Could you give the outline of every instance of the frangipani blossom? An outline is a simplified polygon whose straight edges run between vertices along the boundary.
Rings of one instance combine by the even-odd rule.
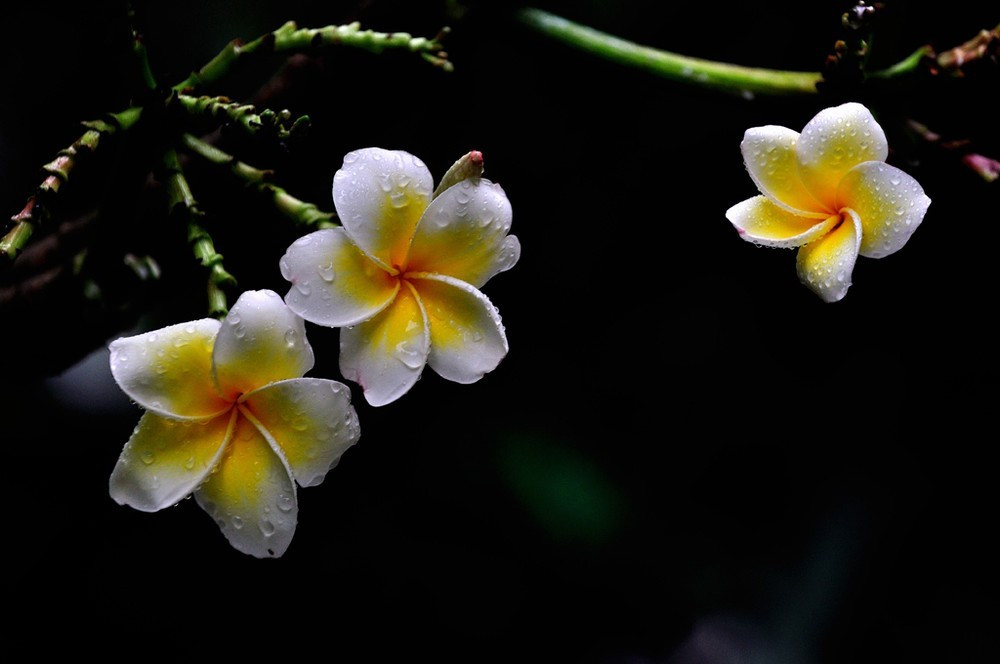
[[[920,185],[902,170],[884,163],[889,151],[885,134],[866,107],[854,102],[820,111],[800,133],[777,125],[747,129],[741,148],[746,168],[762,194],[731,207],[725,215],[745,240],[762,245],[776,247],[799,247],[797,266],[800,280],[826,302],[835,302],[846,296],[857,255],[879,259],[901,249],[922,220],[930,202]]]
[[[297,523],[296,480],[301,487],[318,485],[344,452],[359,439],[360,429],[347,386],[335,381],[303,377],[315,360],[301,319],[288,309],[273,290],[244,292],[223,321],[201,319],[114,341],[110,346],[112,376],[129,397],[147,410],[123,450],[110,479],[110,495],[119,503],[149,513],[173,505],[193,492],[198,503],[215,521],[234,548],[257,557],[281,556],[288,547]]]
[[[470,384],[495,368],[509,348],[497,309],[479,290],[491,277],[512,267],[521,255],[517,237],[508,235],[512,219],[511,207],[501,186],[479,177],[482,171],[482,155],[474,152],[456,162],[434,194],[433,178],[423,162],[406,152],[369,148],[349,153],[333,180],[333,199],[343,227],[317,231],[294,242],[280,261],[281,274],[293,284],[285,299],[291,309],[310,322],[341,328],[340,370],[345,377],[362,385],[367,402],[377,407],[394,401],[413,387],[427,364],[445,379]]]

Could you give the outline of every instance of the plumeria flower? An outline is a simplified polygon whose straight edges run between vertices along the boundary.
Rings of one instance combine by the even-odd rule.
[[[741,148],[746,168],[762,194],[731,207],[725,215],[745,240],[771,247],[799,247],[797,266],[800,280],[826,302],[837,302],[846,295],[857,256],[880,258],[899,251],[922,220],[930,202],[920,185],[902,170],[883,163],[889,151],[885,134],[866,107],[857,103],[848,103],[819,112],[800,133],[777,125],[747,129]]]
[[[273,290],[244,292],[222,323],[214,319],[197,320],[114,341],[110,346],[112,375],[125,393],[147,410],[124,448],[110,479],[110,495],[119,503],[148,513],[173,505],[193,492],[198,503],[215,521],[234,548],[257,557],[281,556],[288,547],[295,529],[298,509],[295,482],[304,487],[317,485],[361,434],[347,386],[330,380],[302,377],[315,360],[301,319],[288,309]]]
[[[377,407],[395,401],[415,384],[427,364],[445,379],[470,384],[495,368],[509,349],[498,311],[479,289],[494,275],[512,267],[521,255],[517,237],[508,235],[512,219],[511,207],[502,187],[482,178],[482,155],[473,151],[454,164],[435,191],[430,173],[422,161],[406,152],[369,148],[348,153],[333,182],[333,200],[343,227],[317,231],[294,242],[280,262],[281,274],[293,284],[285,299],[290,308],[311,323],[341,328],[340,370],[345,377],[362,385],[367,402]]]

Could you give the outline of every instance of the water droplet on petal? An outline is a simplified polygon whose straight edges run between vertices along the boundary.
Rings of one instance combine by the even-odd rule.
[[[143,450],[140,454],[140,458],[144,464],[149,465],[153,464],[155,461],[155,456],[152,451],[147,450]]]
[[[238,530],[243,528],[243,521],[241,517],[237,515],[233,515],[231,519],[233,527]]]
[[[272,521],[267,518],[265,518],[260,521],[258,525],[261,532],[265,537],[271,537],[275,531],[275,527]]]
[[[334,281],[335,275],[335,271],[332,262],[317,267],[317,272],[319,275],[325,282],[330,283]]]
[[[407,367],[412,369],[416,369],[422,366],[424,359],[418,348],[410,342],[404,340],[398,343],[395,347],[394,352],[394,356]]]
[[[287,513],[292,510],[293,506],[293,499],[288,495],[283,493],[278,495],[277,505],[280,510]]]

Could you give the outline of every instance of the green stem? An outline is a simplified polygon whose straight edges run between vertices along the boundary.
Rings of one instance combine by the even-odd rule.
[[[816,84],[823,79],[820,72],[802,72],[755,68],[695,58],[636,44],[535,8],[525,8],[516,13],[517,18],[529,27],[557,40],[614,62],[644,70],[677,81],[724,92],[739,94],[801,95],[817,93]],[[922,46],[901,61],[884,69],[866,74],[866,78],[880,80],[901,78],[920,72],[928,62],[945,71],[955,71],[965,64],[988,56],[991,47],[1000,37],[1000,26],[990,31],[984,30],[963,44],[937,55],[930,46]]]
[[[209,118],[216,122],[231,122],[250,135],[257,135],[265,131],[283,139],[307,130],[309,125],[309,116],[302,116],[289,123],[293,117],[287,109],[278,112],[268,109],[260,112],[252,105],[233,102],[225,97],[212,97],[206,96],[196,97],[183,94],[175,94],[171,99],[190,116]]]
[[[817,93],[816,84],[823,78],[819,72],[799,72],[747,67],[686,56],[637,44],[571,21],[539,9],[527,8],[517,12],[516,17],[531,28],[557,40],[615,62],[651,72],[669,79],[702,87],[740,95],[755,94],[788,95]]]
[[[252,56],[270,53],[288,53],[307,52],[326,47],[343,45],[380,53],[386,50],[399,50],[417,53],[424,59],[448,71],[453,67],[442,50],[438,38],[428,39],[401,32],[389,33],[361,30],[358,23],[312,29],[298,28],[295,22],[289,21],[276,30],[245,44],[237,40],[231,42],[207,64],[173,87],[175,91],[186,92],[211,85],[227,75],[237,64],[246,60]]]
[[[236,286],[236,280],[222,265],[223,256],[216,251],[212,238],[200,223],[204,215],[192,193],[180,164],[175,150],[169,149],[164,152],[162,160],[169,213],[183,218],[187,225],[188,240],[194,255],[209,272],[208,285],[209,315],[221,318],[228,312],[227,302],[224,287]]]
[[[127,131],[137,124],[144,110],[140,107],[131,107],[121,112],[110,114],[105,118],[83,123],[87,131],[66,148],[60,151],[55,159],[43,167],[47,176],[27,201],[22,211],[12,217],[13,226],[0,241],[0,258],[13,259],[23,250],[36,228],[50,218],[52,203],[81,161],[98,150],[104,139],[117,133]]]
[[[336,226],[334,213],[320,210],[315,204],[303,201],[291,195],[284,189],[270,182],[272,172],[259,169],[239,161],[233,156],[210,144],[190,134],[183,134],[182,139],[183,145],[192,152],[213,163],[227,168],[248,187],[266,197],[279,213],[299,226],[325,228]]]
[[[887,68],[873,72],[867,73],[867,78],[878,79],[888,79],[895,78],[913,73],[923,66],[927,59],[934,57],[934,52],[932,48],[925,45],[918,49],[901,61]]]

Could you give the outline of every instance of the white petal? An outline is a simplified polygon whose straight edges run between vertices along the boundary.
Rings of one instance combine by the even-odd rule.
[[[901,248],[920,224],[931,202],[917,181],[896,167],[879,162],[866,162],[855,167],[844,176],[838,194],[839,204],[856,211],[861,221],[863,232],[860,254],[867,257],[880,258],[893,253]]]
[[[725,214],[744,240],[765,246],[783,248],[796,247],[811,242],[829,231],[839,220],[839,215],[830,215],[826,220],[797,216],[779,207],[765,196],[757,196],[732,206]]]
[[[310,322],[330,327],[338,327],[355,324],[370,318],[386,307],[394,298],[399,286],[399,280],[370,259],[352,243],[342,227],[317,231],[296,240],[279,262],[282,276],[294,284],[284,299],[290,309]]]
[[[122,452],[109,481],[109,494],[118,504],[130,506],[140,511],[153,512],[175,504],[197,488],[217,464],[232,434],[236,410],[230,414],[223,414],[205,422],[185,422],[164,418],[152,413],[144,414]]]
[[[124,392],[143,407],[164,416],[176,419],[204,420],[226,410],[231,405],[219,396],[212,379],[211,362],[213,346],[220,323],[213,319],[203,319],[171,326],[131,337],[117,339],[110,344],[110,364],[113,377]]]
[[[496,274],[511,268],[519,258],[521,245],[515,240],[507,241],[512,221],[512,208],[501,186],[484,179],[468,179],[455,184],[433,200],[417,226],[410,249],[407,270],[414,272],[428,272],[448,275],[480,287]]]
[[[484,294],[467,283],[444,275],[425,274],[418,276],[414,275],[413,283],[421,298],[430,326],[431,345],[428,363],[441,377],[460,383],[475,383],[486,373],[493,370],[508,352],[508,344],[498,311]]]
[[[198,504],[213,518],[233,547],[242,552],[260,558],[281,556],[287,548],[293,536],[297,520],[297,499],[295,486],[286,461],[250,420],[241,414],[237,419],[235,432],[216,470],[195,493]]]
[[[424,163],[407,152],[386,150],[379,148],[366,148],[346,154],[342,168],[335,175],[333,183],[333,200],[342,225],[356,245],[387,268],[404,264],[408,247],[418,221],[430,202],[433,189],[433,178]]]
[[[377,316],[354,327],[341,328],[340,370],[344,377],[361,385],[367,402],[374,406],[381,406],[396,400],[410,389],[420,377],[428,357],[430,335],[425,311],[414,289],[408,284],[401,288],[394,302]]]
[[[779,207],[798,216],[810,216],[823,219],[835,211],[827,209],[810,194],[800,179],[795,149],[799,138],[799,133],[784,127],[771,125],[748,129],[740,146],[747,170],[760,192]]]
[[[258,427],[265,429],[280,448],[295,478],[301,486],[312,486],[320,484],[328,471],[337,464],[342,454],[360,438],[360,428],[357,416],[350,402],[350,391],[345,385],[331,380],[311,378],[300,378],[273,383],[247,395],[242,405],[258,420]]]
[[[814,242],[800,248],[797,257],[797,268],[800,280],[826,302],[836,302],[843,298],[851,285],[851,278],[861,242],[862,228],[858,217],[852,210],[845,210],[842,223],[835,229]]]
[[[223,395],[231,399],[278,380],[300,377],[314,365],[314,355],[307,339],[303,320],[286,306],[275,292],[268,290],[243,292],[223,322],[216,340],[213,355],[213,367],[218,386]]]
[[[888,144],[884,133],[868,109],[860,104],[852,102],[820,111],[804,128],[796,146],[796,156],[798,161],[800,178],[812,195],[832,210],[837,210],[835,200],[841,178],[854,166],[867,161],[884,161],[888,154]]]

